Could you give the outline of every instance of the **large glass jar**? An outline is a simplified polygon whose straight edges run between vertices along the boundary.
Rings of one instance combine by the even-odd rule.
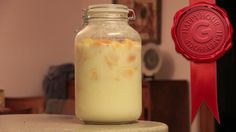
[[[84,21],[85,21],[84,27],[77,35],[75,39],[75,79],[76,115],[80,120],[91,123],[118,123],[131,122],[137,120],[140,116],[142,107],[141,78],[141,40],[140,36],[128,23],[129,20],[134,18],[134,12],[123,5],[109,4],[101,5],[91,5],[85,11]],[[129,12],[131,12],[131,16],[127,17]]]

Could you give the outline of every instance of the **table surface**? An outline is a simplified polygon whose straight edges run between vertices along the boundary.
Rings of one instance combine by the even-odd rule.
[[[0,132],[114,132],[164,132],[168,132],[168,127],[164,123],[147,121],[137,121],[136,123],[117,125],[90,125],[84,124],[73,116],[65,115],[32,114],[24,114],[20,115],[1,115],[0,118]]]

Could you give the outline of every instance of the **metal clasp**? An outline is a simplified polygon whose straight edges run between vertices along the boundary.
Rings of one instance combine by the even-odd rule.
[[[128,9],[129,13],[128,11],[128,20],[135,20],[136,18],[136,17],[135,13],[133,9]]]

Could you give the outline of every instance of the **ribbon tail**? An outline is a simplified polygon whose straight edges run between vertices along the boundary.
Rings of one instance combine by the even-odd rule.
[[[194,120],[200,106],[203,101],[203,99],[201,99],[197,96],[196,96],[195,92],[192,91],[195,91],[193,87],[191,90],[191,105],[192,103],[191,108],[191,122],[193,122],[193,120]]]
[[[197,63],[191,62],[191,96],[192,110],[191,121],[193,121],[198,109],[203,101],[205,101],[208,107],[215,118],[218,122],[219,124],[220,122],[219,114],[218,110],[217,95],[217,84],[216,66],[216,62],[206,63]]]
[[[200,85],[199,87],[199,82],[201,82],[201,78],[199,76],[199,68],[196,67],[196,65],[199,65],[192,62],[191,63],[191,122],[193,122],[193,120],[194,120],[200,106],[203,101],[203,96],[202,91],[203,93],[203,89]]]
[[[205,101],[205,102],[208,107],[210,111],[213,115],[215,119],[216,119],[219,124],[220,124],[220,120],[218,108],[217,97],[217,86],[215,87],[209,87],[212,89],[210,89],[206,92]],[[213,91],[215,92],[210,92]]]

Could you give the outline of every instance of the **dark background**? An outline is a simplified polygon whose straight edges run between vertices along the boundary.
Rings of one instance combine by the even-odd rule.
[[[221,120],[221,124],[220,125],[216,123],[216,131],[219,132],[236,132],[236,126],[235,128],[236,122],[236,45],[235,47],[236,41],[236,35],[234,32],[233,37],[233,46],[231,50],[225,54],[222,58],[217,61],[217,65],[218,93],[218,99],[220,116]],[[231,23],[232,24],[235,31],[236,31],[236,0],[216,0],[217,5],[225,9],[228,13]]]

